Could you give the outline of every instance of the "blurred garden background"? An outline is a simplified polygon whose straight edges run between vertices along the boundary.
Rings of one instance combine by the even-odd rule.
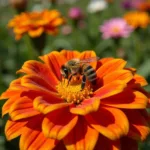
[[[136,68],[138,73],[146,78],[149,84],[150,82],[150,13],[150,0],[0,0],[0,94],[7,89],[12,80],[18,77],[16,71],[21,68],[21,67],[26,60],[33,59],[38,59],[39,55],[45,54],[55,50],[59,51],[63,49],[84,51],[85,50],[94,50],[100,58],[107,57],[111,57],[122,58],[128,61],[127,65],[131,67]],[[13,31],[13,26],[9,25],[8,24],[13,17],[25,11],[30,12],[40,12],[44,10],[51,10],[55,9],[59,11],[64,19],[63,23],[59,27],[58,34],[54,35],[45,33],[37,38],[32,38],[25,32],[19,40],[15,38],[15,34]],[[0,150],[18,150],[18,139],[7,142],[5,136],[4,131],[5,121],[7,120],[7,116],[0,119]],[[140,150],[150,150],[150,138],[143,143],[140,143]],[[5,101],[0,101],[0,107],[1,109]],[[150,84],[145,88],[150,92]]]

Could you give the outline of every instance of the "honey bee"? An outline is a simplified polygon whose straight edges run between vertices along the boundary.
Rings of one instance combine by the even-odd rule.
[[[63,65],[61,67],[60,71],[62,76],[66,79],[68,79],[68,85],[71,80],[73,76],[75,76],[79,74],[80,75],[82,75],[81,88],[81,89],[85,89],[84,88],[87,80],[94,85],[96,84],[96,80],[97,76],[95,71],[93,67],[89,64],[92,62],[100,60],[99,59],[99,57],[92,57],[85,59],[81,60],[76,58],[74,59],[72,59],[67,62]]]

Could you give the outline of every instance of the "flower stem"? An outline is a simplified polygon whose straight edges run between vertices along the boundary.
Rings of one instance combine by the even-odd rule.
[[[32,43],[29,36],[25,36],[24,39],[26,45],[28,50],[28,59],[35,59],[37,56],[37,54],[34,48],[33,47]]]

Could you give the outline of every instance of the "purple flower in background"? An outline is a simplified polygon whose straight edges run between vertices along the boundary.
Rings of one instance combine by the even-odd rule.
[[[124,19],[120,18],[115,18],[108,20],[105,22],[104,23],[104,24],[100,26],[100,30],[102,33],[102,37],[103,39],[116,38],[123,38],[121,37],[125,38],[129,37],[130,34],[133,30],[133,28],[129,25],[127,23]]]
[[[71,19],[75,20],[79,20],[83,18],[83,13],[81,9],[82,8],[77,7],[73,7],[72,9],[71,7],[68,13],[68,15]]]
[[[123,8],[124,7],[126,9],[134,9],[139,8],[137,7],[141,4],[140,3],[144,2],[144,0],[123,0],[122,4],[121,2]]]

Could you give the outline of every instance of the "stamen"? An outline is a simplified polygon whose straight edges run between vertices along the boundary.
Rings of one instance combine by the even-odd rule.
[[[79,104],[80,103],[85,99],[90,98],[90,96],[94,93],[91,91],[93,91],[91,87],[90,83],[86,83],[85,87],[83,88],[85,89],[81,89],[81,78],[77,77],[73,77],[71,81],[70,81],[68,85],[68,79],[62,79],[62,82],[59,83],[56,88],[57,88],[57,90],[61,98],[65,100],[66,102],[71,103]]]

